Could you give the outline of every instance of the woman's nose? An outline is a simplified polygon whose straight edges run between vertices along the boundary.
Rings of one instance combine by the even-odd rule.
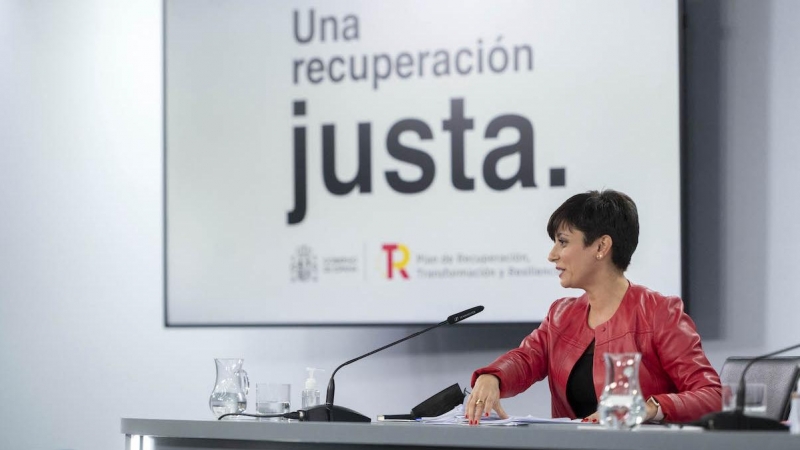
[[[555,262],[557,259],[557,255],[555,249],[555,247],[552,248],[548,255],[548,261],[551,262]]]

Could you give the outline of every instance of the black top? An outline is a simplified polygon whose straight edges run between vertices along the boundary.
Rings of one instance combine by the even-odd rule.
[[[594,388],[593,371],[594,341],[592,341],[586,350],[576,363],[568,379],[566,389],[567,399],[570,406],[578,418],[586,417],[596,412],[598,404]]]

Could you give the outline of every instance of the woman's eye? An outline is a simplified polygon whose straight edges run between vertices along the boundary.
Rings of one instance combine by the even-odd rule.
[[[563,246],[565,246],[568,242],[566,240],[560,239],[559,238],[559,243]]]

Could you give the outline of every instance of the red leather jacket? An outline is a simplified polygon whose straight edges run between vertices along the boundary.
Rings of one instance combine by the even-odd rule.
[[[490,365],[474,372],[472,379],[472,386],[480,374],[493,374],[500,379],[501,398],[510,397],[524,391],[534,383],[549,376],[553,417],[576,417],[567,400],[566,387],[568,378],[575,364],[594,339],[595,343],[593,374],[596,395],[600,398],[605,382],[604,353],[638,352],[642,354],[640,369],[640,386],[645,400],[652,396],[659,402],[665,420],[671,422],[685,422],[695,420],[707,413],[721,410],[721,390],[719,376],[710,364],[702,349],[699,335],[691,318],[683,312],[683,304],[679,297],[668,297],[631,283],[616,313],[606,322],[591,330],[588,325],[589,304],[586,294],[577,298],[563,298],[554,302],[541,325],[523,340],[519,347],[501,356]]]

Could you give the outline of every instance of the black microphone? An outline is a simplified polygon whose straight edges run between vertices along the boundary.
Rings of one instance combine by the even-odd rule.
[[[446,320],[365,354],[350,360],[342,364],[335,369],[331,375],[327,389],[326,401],[325,405],[320,405],[304,410],[298,411],[300,421],[306,421],[339,422],[371,422],[371,419],[351,409],[340,406],[334,404],[335,385],[334,376],[341,368],[366,357],[383,350],[444,325],[452,325],[464,320],[484,310],[484,306],[476,306],[464,311],[449,316]]]
[[[450,316],[446,319],[447,324],[455,324],[466,319],[483,311],[485,307],[481,306],[476,306],[461,312],[454,314]],[[437,326],[443,325],[445,323],[441,323],[436,325]]]
[[[736,394],[736,405],[734,410],[708,414],[701,419],[702,426],[708,429],[725,430],[778,430],[787,431],[788,427],[775,420],[769,418],[748,416],[744,414],[745,406],[746,385],[745,376],[749,368],[756,362],[795,349],[800,348],[800,344],[796,344],[764,355],[758,356],[750,360],[745,366],[741,374]]]

